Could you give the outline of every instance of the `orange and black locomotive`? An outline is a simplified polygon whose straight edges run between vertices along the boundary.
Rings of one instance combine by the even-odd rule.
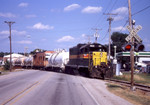
[[[69,62],[66,66],[66,70],[65,68],[66,73],[79,73],[84,75],[87,76],[99,78],[103,78],[104,80],[107,70],[108,72],[109,67],[108,66],[107,56],[106,47],[100,44],[96,43],[90,43],[86,44],[78,44],[78,45],[74,47],[69,49]]]

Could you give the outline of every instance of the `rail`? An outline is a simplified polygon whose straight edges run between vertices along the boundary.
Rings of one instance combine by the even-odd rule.
[[[135,88],[146,92],[150,92],[150,86],[136,83],[134,83]],[[109,81],[112,82],[110,81],[114,82],[121,83],[119,84],[125,85],[129,87],[132,85],[130,85],[131,83],[130,82],[121,80],[113,79],[106,78],[105,80]]]

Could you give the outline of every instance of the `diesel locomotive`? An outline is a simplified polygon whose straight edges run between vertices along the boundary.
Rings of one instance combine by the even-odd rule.
[[[107,71],[109,71],[110,67],[109,68],[109,63],[107,59],[107,56],[106,47],[98,43],[89,43],[87,44],[78,44],[78,45],[74,47],[69,49],[69,61],[67,65],[65,67],[65,71],[66,73],[75,74],[77,73],[82,74],[86,76],[97,78],[102,78],[104,79],[106,75]]]

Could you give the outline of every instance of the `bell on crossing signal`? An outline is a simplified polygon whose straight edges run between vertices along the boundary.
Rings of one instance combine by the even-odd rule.
[[[138,43],[135,47],[135,51],[144,51],[145,47],[141,42],[139,45]]]
[[[130,43],[128,43],[126,44],[121,48],[125,51],[130,51],[132,47],[132,44]]]

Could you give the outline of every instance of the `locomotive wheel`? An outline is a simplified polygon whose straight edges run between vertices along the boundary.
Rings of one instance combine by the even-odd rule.
[[[104,81],[105,79],[105,74],[103,73],[101,73],[101,76]]]

